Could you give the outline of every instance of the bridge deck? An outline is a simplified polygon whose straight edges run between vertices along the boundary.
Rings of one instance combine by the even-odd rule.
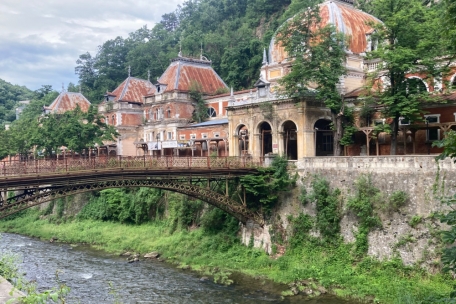
[[[126,179],[147,179],[152,178],[157,179],[165,177],[169,179],[224,177],[232,177],[255,172],[257,167],[262,165],[261,159],[230,157],[156,157],[149,156],[132,157],[119,157],[69,158],[57,160],[6,161],[0,162],[0,189],[27,187],[37,187],[44,184],[67,185],[72,183],[101,182],[105,179],[110,179],[114,176],[122,176]]]

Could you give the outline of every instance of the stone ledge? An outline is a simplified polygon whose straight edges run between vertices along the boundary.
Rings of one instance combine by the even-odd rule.
[[[16,289],[15,289],[13,285],[7,281],[7,280],[0,276],[0,303],[6,303],[8,300],[16,298],[22,297],[25,295],[20,291]],[[11,290],[13,290],[14,288],[13,294],[14,295],[10,295]],[[16,301],[12,302],[15,303],[19,303]]]

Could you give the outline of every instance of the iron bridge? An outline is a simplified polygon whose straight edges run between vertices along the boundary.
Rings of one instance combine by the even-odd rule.
[[[161,157],[151,156],[129,157],[116,156],[116,157],[71,158],[47,160],[9,161],[0,161],[0,219],[34,206],[59,198],[79,193],[102,190],[110,188],[133,187],[152,187],[181,193],[204,201],[230,214],[245,224],[250,219],[263,227],[264,223],[262,215],[248,209],[244,200],[239,196],[240,202],[232,198],[228,190],[228,180],[241,176],[257,172],[257,168],[262,165],[261,159],[241,157],[173,157],[167,156]],[[224,182],[225,194],[220,192]]]

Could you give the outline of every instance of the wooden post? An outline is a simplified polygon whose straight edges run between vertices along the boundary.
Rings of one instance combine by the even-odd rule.
[[[407,130],[404,128],[402,131],[403,135],[403,139],[404,151],[404,155],[408,154],[407,153],[406,136],[407,138]]]
[[[412,141],[413,150],[412,153],[415,154],[416,154],[416,144],[415,140],[416,130],[411,130],[412,134],[411,133]]]
[[[226,176],[225,180],[226,178],[226,195],[228,198],[229,194],[228,179]]]
[[[246,195],[245,188],[243,185],[242,189],[243,187],[243,192],[244,200],[243,205],[246,206]]]
[[[366,135],[366,148],[367,156],[371,155],[370,154],[370,135],[373,130],[372,128],[366,128],[362,130]]]

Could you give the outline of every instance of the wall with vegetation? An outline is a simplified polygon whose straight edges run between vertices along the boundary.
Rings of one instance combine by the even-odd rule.
[[[282,194],[280,204],[274,211],[264,228],[250,224],[242,228],[242,239],[244,244],[249,244],[266,249],[270,253],[275,251],[286,238],[293,234],[290,223],[302,214],[308,215],[315,222],[309,234],[325,238],[324,231],[327,235],[336,234],[341,236],[345,243],[352,243],[355,253],[364,253],[382,260],[400,257],[406,265],[416,264],[432,270],[440,267],[439,253],[442,247],[440,240],[440,222],[436,215],[443,210],[441,198],[456,194],[456,165],[450,160],[436,162],[433,156],[389,156],[372,158],[367,157],[309,158],[300,159],[296,164],[296,170],[299,174],[298,185],[295,189]],[[336,224],[339,230],[331,232],[324,230]]]

